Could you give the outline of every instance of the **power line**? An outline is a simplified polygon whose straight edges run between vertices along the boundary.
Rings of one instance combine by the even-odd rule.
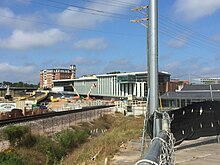
[[[120,4],[125,5],[138,5],[140,4],[134,3],[126,2],[118,0],[111,0],[112,3]],[[109,2],[108,0],[107,2]],[[93,0],[93,2],[94,2],[94,1]],[[100,2],[101,1],[99,1],[99,2]],[[97,0],[97,1],[98,1],[98,0]]]
[[[125,17],[130,16],[128,15],[127,15],[116,13],[111,12],[102,10],[95,9],[91,8],[85,7],[80,6],[71,4],[70,3],[66,3],[54,0],[45,0],[51,2],[58,4],[69,6],[77,8],[91,11],[99,13],[103,13],[112,15],[116,15],[119,16],[117,15]]]
[[[80,6],[72,5],[68,3],[61,3],[57,1],[53,0],[46,0],[48,1],[60,4],[65,5],[76,7],[82,9],[93,11],[101,13],[112,14],[117,14],[115,13],[111,13],[106,11],[93,9],[89,8],[82,7]],[[190,42],[195,42],[193,43],[198,45],[196,46],[200,46],[197,44],[201,43],[203,44],[205,43],[209,45],[211,48],[212,46],[214,50],[215,49],[217,48],[209,42],[207,42],[207,40],[203,42],[200,40],[197,41],[195,37],[192,39],[195,40]],[[183,26],[183,28],[181,25],[181,29],[179,26],[171,26],[173,27],[169,29],[177,29],[175,30],[179,31],[181,30],[181,34],[182,36],[182,31],[183,29],[185,30],[189,30]],[[170,26],[171,27],[170,25],[174,24],[174,23],[170,21],[169,25],[166,21],[165,23],[160,21],[160,23],[164,24],[165,28]],[[176,35],[180,35],[176,32],[170,32],[176,34]],[[93,14],[97,15],[95,13],[91,13],[85,12],[89,14]],[[84,12],[82,11],[76,10],[78,11],[76,12]],[[130,16],[128,15],[122,15],[125,16]],[[44,3],[43,5],[45,5]],[[71,8],[70,10],[72,10]],[[107,16],[106,14],[105,16]],[[108,16],[110,16],[109,14]],[[112,15],[111,16],[112,18]]]
[[[186,39],[190,41],[188,42],[191,42],[199,46],[203,49],[205,48],[200,46],[202,45],[206,45],[204,46],[208,47],[212,49],[216,49],[214,50],[219,51],[220,49],[217,47],[216,47],[208,42],[203,42],[205,41],[198,39],[200,38],[192,37],[190,38],[187,36],[182,32],[182,33],[177,31],[173,31],[169,30],[171,29],[168,25],[167,27],[165,23],[164,25],[161,21],[160,24],[160,29],[164,29],[168,32],[178,36],[180,38],[184,40],[186,40]]]
[[[207,42],[209,42],[213,44],[218,44],[216,45],[220,46],[220,43],[216,42],[212,40],[209,40],[211,39],[207,36],[191,29],[176,22],[162,15],[160,15],[159,19],[162,19],[166,22],[170,22],[168,23],[175,26],[172,27],[176,28],[183,29],[181,30],[187,31],[194,34],[198,35],[201,39]]]
[[[186,42],[184,41],[186,41],[185,38],[180,38],[182,37],[175,36],[176,34],[169,31],[167,30],[169,29],[162,28],[164,29],[160,29],[159,32],[163,33],[165,35],[180,41],[184,42],[184,45],[193,46],[195,46],[192,48],[196,47],[200,49],[201,50],[205,50],[203,51],[209,52],[213,50],[211,49],[208,50],[203,47],[199,44],[195,42],[191,41],[190,42]],[[215,52],[214,52],[212,53],[217,53]]]
[[[113,5],[111,0],[111,2],[107,1],[97,1],[85,0],[81,0],[89,3],[104,5],[107,6],[105,5],[110,6],[123,8],[127,8],[126,9],[132,5],[133,4],[128,5],[130,4],[120,4],[114,3]]]
[[[193,30],[190,30],[185,27],[181,25],[181,26],[177,24],[177,26],[174,22],[170,21],[169,22],[169,23],[165,21],[163,23],[163,18],[159,25],[163,28],[166,29],[166,35],[168,31],[169,32],[175,35],[177,35],[180,37],[176,37],[169,35],[171,37],[182,41],[186,39],[186,38],[187,37],[183,38],[183,31],[191,32]],[[207,40],[203,41],[203,42],[200,40],[197,41],[196,39],[198,38],[194,37],[193,40],[194,45],[203,49],[205,49],[198,44],[200,43],[204,44],[206,43],[210,45],[211,47],[214,46],[209,44],[211,43],[207,43]],[[66,10],[81,12],[94,15],[98,15],[95,13],[94,13],[82,11],[70,9],[68,9]],[[105,12],[107,11],[103,11],[89,8],[80,7],[82,8],[80,9],[85,9],[93,11],[93,10],[97,12]],[[58,3],[64,5],[72,5],[68,3],[61,3],[57,1],[53,0],[46,0],[48,1]],[[77,27],[70,27],[73,28],[77,29],[76,28],[80,30],[85,30],[89,31],[92,29],[85,29]],[[57,6],[53,6],[49,5],[51,7],[59,8],[60,9],[65,9]],[[49,4],[44,4],[40,3],[41,5],[48,6],[48,5]],[[25,1],[34,2],[36,1],[25,0]],[[169,29],[175,30],[177,31],[172,31]],[[79,7],[81,6],[73,6],[75,7]],[[91,31],[95,32],[97,31],[93,30]],[[118,33],[112,32],[115,34],[117,34]],[[31,21],[33,22],[33,20],[28,20]],[[49,24],[52,25],[56,25],[54,24]],[[105,33],[107,32],[102,31]],[[110,14],[109,12],[108,14]],[[124,16],[126,16],[125,14]],[[12,17],[11,19],[13,19]],[[25,21],[27,21],[26,19]],[[45,24],[44,22],[43,24]],[[111,31],[110,33],[112,33]],[[215,47],[214,49],[216,49]],[[36,21],[35,22],[36,24]],[[42,25],[42,22],[41,23]]]
[[[192,37],[194,38],[191,37],[191,39],[197,42],[203,43],[203,44],[205,43],[212,47],[213,48],[219,50],[220,44],[220,43],[212,41],[211,39],[210,41],[210,38],[202,34],[192,30],[192,29],[186,27],[168,18],[161,15],[160,14],[159,21],[159,27],[161,23],[162,24],[163,24],[168,27],[169,25],[169,31],[174,30],[178,31],[176,33],[180,32],[179,33],[179,35],[184,35],[184,32],[188,32],[188,33],[196,35],[196,36]],[[144,15],[146,14],[142,13],[140,13]],[[197,39],[198,41],[196,41]],[[198,35],[200,36],[197,36]]]
[[[5,16],[0,15],[0,18],[12,19],[13,20],[23,22],[30,22],[40,24],[51,26],[59,26],[73,30],[73,29],[86,31],[100,33],[110,34],[117,35],[132,37],[141,37],[144,35],[140,34],[133,34],[125,33],[113,32],[109,31],[97,30],[85,28],[83,28],[75,26],[68,26],[60,24],[57,24],[45,22],[38,21],[27,19],[17,18],[13,17]]]
[[[91,12],[83,10],[79,10],[72,8],[74,7],[70,8],[66,8],[58,6],[56,6],[40,2],[31,0],[23,0],[21,1],[26,1],[31,3],[33,4],[49,7],[59,9],[65,10],[78,12],[81,13],[93,15],[107,17],[115,18],[120,19],[129,19],[124,17],[127,15],[123,16],[117,16],[117,13],[114,14],[116,15],[111,15],[107,13],[102,13],[97,10],[98,11]],[[75,8],[77,8],[76,6]]]

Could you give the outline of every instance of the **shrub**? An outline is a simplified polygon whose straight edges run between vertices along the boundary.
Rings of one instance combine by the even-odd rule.
[[[24,164],[21,158],[20,158],[14,153],[0,153],[0,164],[3,165],[24,165]]]
[[[29,127],[25,126],[18,126],[14,125],[11,125],[7,126],[7,127],[3,129],[3,133],[4,133],[7,139],[8,141],[9,139],[10,144],[13,146],[18,145],[16,144],[20,144],[19,143],[24,136],[25,134],[29,132]]]
[[[19,146],[22,146],[28,148],[32,147],[37,143],[37,139],[38,137],[36,135],[32,134],[29,132],[30,133],[26,133],[23,137],[19,143]]]
[[[70,149],[75,147],[82,143],[88,138],[89,134],[89,130],[85,129],[87,130],[73,130],[67,129],[69,130],[65,130],[57,134],[56,135],[56,139],[60,144],[63,148]]]
[[[78,138],[78,143],[80,144],[84,143],[89,136],[90,135],[90,131],[86,129],[84,130],[82,130],[78,132],[76,132],[77,140]]]
[[[55,135],[57,136],[55,137],[57,141],[58,141],[61,146],[67,149],[69,149],[76,146],[77,140],[77,138],[74,131],[72,130],[65,130],[61,132]]]
[[[65,155],[65,151],[64,148],[59,145],[59,144],[52,140],[46,137],[42,137],[44,136],[38,138],[36,143],[34,147],[34,149],[43,153],[47,156],[47,164],[55,164]]]
[[[17,148],[16,151],[17,155],[22,159],[25,165],[47,165],[45,164],[46,160],[46,155],[43,153],[39,151],[34,150],[31,148]]]

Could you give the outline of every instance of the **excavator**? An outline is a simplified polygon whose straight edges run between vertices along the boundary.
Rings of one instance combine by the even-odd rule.
[[[78,92],[75,87],[71,84],[70,85],[76,93],[78,95],[73,97],[75,99],[80,99],[80,96]]]
[[[86,96],[85,100],[92,100],[92,98],[90,96],[91,93],[94,87],[95,89],[96,85],[95,83],[93,84],[92,84],[88,93],[87,94],[87,98]]]

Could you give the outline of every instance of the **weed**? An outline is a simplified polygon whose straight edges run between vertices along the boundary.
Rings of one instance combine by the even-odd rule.
[[[0,164],[3,165],[25,165],[21,158],[20,158],[15,154],[17,153],[11,152],[9,153],[0,153]]]
[[[28,127],[26,126],[22,126],[11,125],[7,126],[7,127],[3,129],[3,132],[7,140],[9,140],[10,144],[13,146],[15,146],[20,143],[21,139],[25,136],[24,135],[30,131]]]

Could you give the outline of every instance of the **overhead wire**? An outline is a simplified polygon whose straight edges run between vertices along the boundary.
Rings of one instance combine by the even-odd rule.
[[[112,0],[111,2],[109,1],[99,1],[85,0],[80,0],[82,1],[90,3],[102,5],[107,6],[105,5],[116,7],[124,8],[128,9],[126,8],[131,7],[131,5],[133,6],[134,4],[133,5],[131,4],[123,4],[112,3]],[[137,5],[136,3],[135,5]]]
[[[201,50],[206,51],[204,52],[209,52],[213,50],[208,49],[210,50],[208,50],[197,43],[195,42],[191,42],[193,41],[188,42],[183,38],[176,36],[175,37],[175,33],[170,33],[168,30],[164,29],[159,29],[159,32],[163,33],[162,34],[172,38],[179,41],[184,42],[183,44],[184,46],[188,46],[194,48],[195,48],[195,47],[200,49]],[[215,53],[217,52],[212,52]]]
[[[138,3],[134,3],[126,2],[118,0],[111,0],[112,3],[126,5],[140,5]],[[97,0],[92,2],[96,2],[99,1],[100,3],[100,0]],[[104,2],[108,2],[110,1],[106,1]]]
[[[190,38],[192,39],[190,40],[193,40],[203,44],[204,43],[205,43],[210,46],[214,48],[215,49],[219,49],[220,45],[220,43],[215,42],[211,40],[210,41],[210,37],[208,37],[192,30],[188,29],[188,28],[183,26],[181,27],[177,26],[178,24],[177,22],[177,24],[170,22],[168,22],[168,21],[164,19],[164,20],[159,19],[160,23],[165,25],[168,26],[169,26],[169,28],[178,32],[182,34],[185,33],[187,33],[192,36],[193,35],[195,36]]]
[[[30,3],[42,6],[44,6],[52,8],[60,9],[64,10],[73,11],[81,13],[94,15],[99,16],[108,17],[120,19],[127,19],[125,20],[130,19],[125,17],[126,16],[121,16],[117,15],[117,13],[114,14],[116,15],[114,15],[107,13],[102,12],[102,13],[99,11],[98,10],[96,11],[91,12],[91,10],[89,11],[82,10],[78,10],[78,7],[73,8],[73,5],[72,8],[68,8],[66,5],[66,7],[62,7],[49,4],[40,2],[39,1],[29,0],[21,0],[23,1],[30,2]],[[71,7],[70,5],[69,7]],[[129,16],[128,14],[127,16]]]
[[[168,33],[169,32],[175,34],[175,35],[184,36],[185,40],[186,38],[186,37],[184,33],[187,32],[195,35],[196,34],[200,35],[201,36],[207,39],[202,39],[197,36],[189,37],[189,35],[187,39],[191,41],[189,42],[193,42],[197,44],[207,44],[205,45],[217,51],[219,51],[220,49],[219,49],[220,47],[220,43],[215,43],[219,45],[213,45],[213,44],[207,36],[200,34],[199,33],[192,30],[180,24],[176,23],[168,18],[164,17],[167,20],[169,20],[169,22],[165,21],[160,19],[160,16],[158,20],[159,27],[166,28]],[[147,14],[141,13],[142,15],[146,15]],[[204,47],[201,48],[204,49]],[[177,25],[179,26],[176,26]]]
[[[78,6],[69,4],[70,3],[63,3],[53,0],[46,0],[48,1],[56,3],[61,4],[67,5],[79,8],[93,11],[105,13],[109,14],[113,14],[114,13],[110,13],[102,10],[99,10],[88,8]],[[195,44],[199,44],[196,42],[201,42],[201,40],[195,41],[196,38],[193,38],[194,41],[190,41],[194,43]],[[181,30],[181,28],[177,27],[176,28],[177,30]],[[214,45],[210,45],[211,44],[207,42],[205,43],[209,44],[209,46],[213,46]],[[177,33],[175,32],[170,32],[173,33]],[[124,15],[122,16],[126,16],[128,15]],[[162,24],[164,24],[163,21]],[[164,25],[167,26],[169,25]],[[94,14],[93,12],[92,14]],[[186,27],[185,29],[187,29]],[[213,49],[215,49],[214,47]]]
[[[187,40],[185,39],[187,38],[183,36],[183,34],[182,30],[188,31],[192,32],[193,31],[183,26],[181,26],[177,24],[179,26],[171,26],[176,23],[174,21],[169,21],[169,23],[165,22],[161,22],[161,19],[159,23],[160,27],[164,28],[166,32],[165,34],[170,36],[181,41]],[[76,11],[84,13],[85,12],[84,10],[90,10],[91,11],[99,12],[99,14],[102,13],[113,14],[117,14],[115,13],[108,13],[108,12],[103,10],[99,10],[88,8],[78,6],[74,5],[72,5],[73,7],[80,8],[80,9],[85,9],[83,10],[75,10],[69,9],[71,11]],[[36,2],[39,4],[52,7],[58,8],[61,9],[65,9],[58,6],[53,6],[43,3],[38,3],[39,1],[24,0],[31,2],[31,3]],[[71,5],[71,4],[67,3],[59,2],[55,0],[46,0],[50,2],[51,2],[68,6],[71,6]],[[198,38],[194,37],[194,40],[195,41],[189,41],[191,42],[196,46],[201,48],[204,49],[204,48],[200,46],[197,40],[195,40],[196,39]],[[73,27],[71,25],[71,28],[74,28],[80,30],[85,30],[90,31],[97,32],[96,30],[86,29],[85,28]],[[96,13],[86,12],[88,14],[96,15]],[[98,32],[100,32],[109,33],[110,32],[108,32],[98,30]],[[117,34],[119,33],[111,32],[110,33],[113,34]],[[25,21],[32,21],[33,23],[33,20],[22,20]],[[46,24],[43,22],[37,22],[39,23]],[[172,36],[174,35],[178,35],[176,37]],[[57,26],[63,26],[61,25],[55,25]],[[48,23],[50,24],[46,23],[49,25],[49,24],[52,25],[52,24]],[[169,28],[171,27],[175,27],[173,28]],[[35,23],[37,23],[36,20]],[[171,31],[170,29],[171,29],[173,30]],[[10,18],[13,19],[15,18]],[[166,34],[169,33],[171,34]],[[56,24],[53,24],[54,25]],[[162,24],[164,25],[161,25]]]
[[[212,46],[213,45],[206,45],[209,44],[198,40],[196,40],[192,38],[187,37],[187,35],[183,34],[180,33],[175,31],[171,31],[169,27],[162,25],[161,24],[159,30],[163,30],[167,33],[164,34],[167,35],[169,34],[170,37],[177,39],[181,41],[189,41],[186,43],[191,43],[197,47],[204,50],[209,52],[210,51],[214,51],[212,52],[219,51],[220,49],[217,48]],[[204,45],[208,48],[210,48],[209,50],[205,49],[206,48],[201,46]]]
[[[197,35],[203,39],[203,40],[216,44],[220,45],[220,43],[213,40],[210,40],[210,37],[206,36],[207,35],[202,34],[197,31],[192,30],[192,29],[182,25],[179,23],[170,19],[171,18],[168,18],[162,15],[159,15],[159,19],[163,19],[164,21],[168,22],[173,25],[174,25],[174,27],[176,26],[180,28],[180,29],[184,29],[184,30],[192,33]]]
[[[67,3],[54,0],[45,0],[53,3],[54,3],[68,6],[77,8],[85,10],[87,10],[99,13],[103,13],[111,15],[123,16],[124,17],[130,16],[131,15],[126,15],[118,13],[115,13],[107,11],[96,9],[92,8],[84,7],[78,5],[74,5],[70,3]]]
[[[13,19],[11,20],[26,22],[30,22],[38,24],[41,24],[49,26],[60,26],[64,28],[67,28],[73,30],[73,29],[86,31],[100,33],[111,34],[115,35],[119,35],[131,37],[141,37],[144,35],[140,34],[136,34],[124,33],[117,32],[107,31],[101,30],[97,30],[86,28],[79,27],[75,26],[68,26],[60,24],[49,23],[47,22],[37,21],[29,19],[25,19],[13,17],[0,15],[0,18]]]

